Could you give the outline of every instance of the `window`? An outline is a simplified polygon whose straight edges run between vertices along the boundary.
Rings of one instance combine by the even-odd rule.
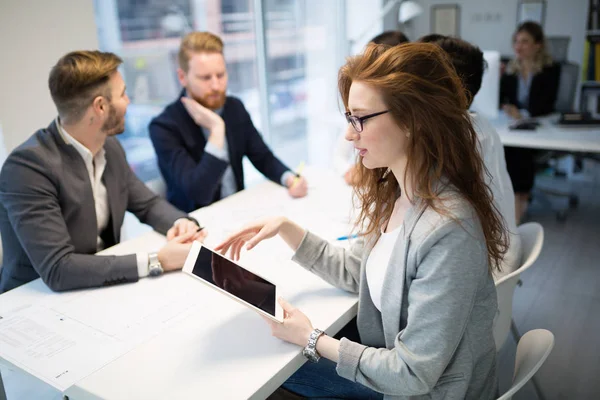
[[[340,43],[345,40],[344,29],[340,28],[340,19],[344,14],[339,2],[312,0],[299,1],[287,0],[265,0],[264,3],[267,56],[267,75],[269,102],[270,143],[277,155],[283,159],[293,168],[302,161],[307,161],[313,165],[330,166],[333,145],[343,123],[343,119],[337,105],[337,75],[341,62],[341,55]]]
[[[337,51],[338,36],[336,20],[342,15],[336,2],[321,2],[317,0],[264,0],[260,3],[265,17],[260,21],[254,12],[254,0],[95,0],[95,8],[101,50],[114,52],[124,58],[122,73],[127,84],[131,102],[126,117],[126,130],[119,138],[124,147],[132,169],[144,182],[159,177],[154,150],[148,135],[148,123],[169,103],[176,99],[181,90],[177,77],[177,53],[181,36],[193,30],[208,30],[220,36],[224,41],[229,80],[228,94],[238,97],[243,101],[257,127],[278,157],[292,168],[301,160],[307,160],[310,137],[307,133],[311,123],[317,123],[311,117],[323,112],[323,102],[327,100],[329,110],[337,111],[336,101]],[[264,38],[266,55],[257,53],[262,48],[256,41]],[[266,72],[258,70],[259,56],[266,66]],[[262,20],[264,31],[256,31]],[[265,85],[259,85],[263,72]]]

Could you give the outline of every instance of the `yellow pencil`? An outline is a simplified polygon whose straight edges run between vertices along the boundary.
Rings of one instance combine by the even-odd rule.
[[[294,187],[297,185],[300,179],[302,173],[305,166],[305,162],[303,160],[298,166],[295,173],[296,175],[291,186],[290,185],[290,189]]]

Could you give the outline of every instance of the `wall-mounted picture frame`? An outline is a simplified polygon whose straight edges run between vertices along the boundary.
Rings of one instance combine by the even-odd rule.
[[[517,11],[517,25],[527,21],[531,21],[535,22],[539,24],[543,27],[545,18],[546,8],[546,0],[519,0]]]
[[[431,33],[435,33],[448,36],[459,37],[460,35],[460,6],[457,4],[441,4],[431,6],[430,29]]]

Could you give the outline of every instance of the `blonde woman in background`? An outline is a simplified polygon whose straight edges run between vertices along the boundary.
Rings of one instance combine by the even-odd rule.
[[[553,62],[546,48],[545,37],[541,26],[534,22],[529,21],[520,24],[513,36],[513,47],[516,57],[508,64],[507,73],[502,76],[500,84],[500,104],[507,115],[516,120],[528,117],[534,117],[543,116],[554,112],[558,89],[560,74],[560,66]],[[508,170],[515,193],[515,206],[517,225],[519,224],[526,210],[535,175],[535,150],[531,149],[511,147],[505,147],[505,156]]]

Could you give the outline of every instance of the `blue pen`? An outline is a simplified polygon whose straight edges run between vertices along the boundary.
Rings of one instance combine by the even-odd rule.
[[[358,238],[359,236],[359,234],[352,234],[354,235],[344,236],[339,237],[335,240],[340,241],[352,239]]]

